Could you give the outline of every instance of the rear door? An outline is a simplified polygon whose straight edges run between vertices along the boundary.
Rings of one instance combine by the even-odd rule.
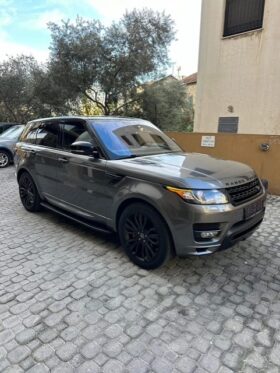
[[[88,141],[94,143],[94,139],[87,129],[85,123],[75,120],[73,121],[64,121],[60,123],[61,131],[62,148],[59,152],[58,162],[59,198],[67,210],[80,215],[84,217],[106,223],[108,212],[110,205],[106,186],[108,183],[108,177],[105,172],[107,160],[103,159],[95,159],[91,157],[83,155],[79,155],[71,153],[71,144],[77,141]]]
[[[36,146],[32,146],[36,179],[40,189],[45,198],[50,202],[55,201],[58,197],[57,193],[58,181],[57,175],[58,157],[58,151],[60,144],[60,133],[59,122],[55,120],[49,121],[41,122],[36,132]]]
[[[27,124],[21,136],[20,137],[19,142],[16,148],[14,160],[16,165],[24,165],[32,175],[37,185],[37,178],[35,172],[36,157],[35,159],[36,151],[36,134],[42,122],[32,122]]]

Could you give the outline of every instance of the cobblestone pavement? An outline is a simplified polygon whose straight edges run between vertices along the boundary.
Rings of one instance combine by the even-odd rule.
[[[13,168],[0,170],[1,199],[0,272],[0,372],[99,372],[111,373],[126,372],[186,373],[274,372],[280,372],[280,239],[280,198],[270,197],[266,218],[260,229],[248,240],[227,251],[201,258],[174,259],[163,268],[150,272],[139,269],[129,262],[113,238],[95,234],[51,213],[30,214],[24,210],[20,203]]]

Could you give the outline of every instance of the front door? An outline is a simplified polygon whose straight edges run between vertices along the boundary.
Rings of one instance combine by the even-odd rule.
[[[89,156],[73,154],[70,149],[71,145],[77,141],[86,141],[95,142],[83,123],[75,121],[61,123],[62,148],[59,152],[58,161],[59,189],[59,200],[63,203],[63,207],[72,212],[80,215],[84,217],[106,223],[108,214],[108,208],[110,208],[110,199],[106,185],[108,184],[108,177],[105,172],[107,160],[103,159],[95,159]]]

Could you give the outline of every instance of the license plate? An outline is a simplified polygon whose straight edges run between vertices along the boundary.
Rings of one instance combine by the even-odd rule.
[[[249,219],[251,218],[258,213],[263,209],[263,202],[264,201],[260,200],[253,203],[245,208],[245,219]]]

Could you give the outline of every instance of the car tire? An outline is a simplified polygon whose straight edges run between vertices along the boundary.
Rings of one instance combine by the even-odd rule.
[[[36,186],[32,178],[29,173],[25,172],[23,172],[20,177],[19,180],[19,192],[21,201],[26,210],[30,212],[35,212],[40,211],[41,207],[41,200]]]
[[[4,168],[9,166],[12,160],[11,154],[8,151],[4,150],[0,150],[0,168]]]
[[[171,255],[172,242],[168,228],[165,222],[158,212],[155,209],[144,203],[132,203],[125,208],[120,217],[118,225],[118,231],[121,244],[131,261],[143,269],[154,269],[164,265]]]

